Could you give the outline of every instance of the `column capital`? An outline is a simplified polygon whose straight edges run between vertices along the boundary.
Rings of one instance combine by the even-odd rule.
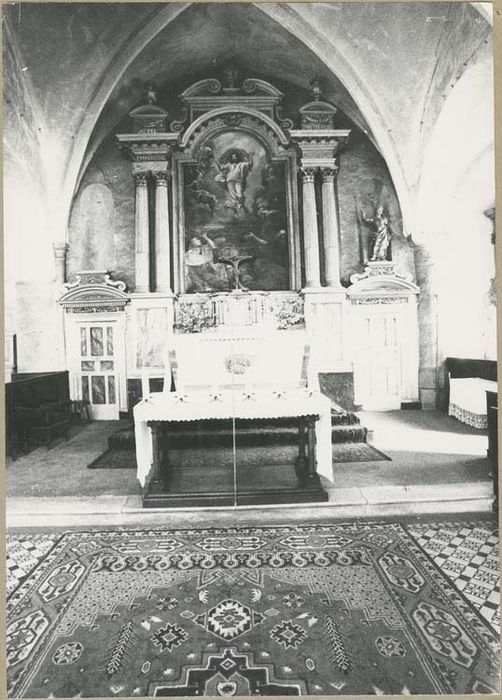
[[[317,168],[311,167],[301,167],[300,170],[303,183],[312,183],[314,182],[315,174],[317,170]]]
[[[147,186],[148,173],[146,172],[136,172],[138,173],[133,173],[134,180],[137,187],[140,186]]]
[[[69,247],[67,242],[62,241],[57,241],[52,244],[54,254],[55,258],[60,260],[65,258]]]
[[[335,163],[335,167],[321,167],[320,170],[323,184],[325,182],[334,182],[335,179],[338,173],[338,167]]]
[[[157,186],[167,186],[171,178],[171,174],[170,171],[153,171],[152,176]]]

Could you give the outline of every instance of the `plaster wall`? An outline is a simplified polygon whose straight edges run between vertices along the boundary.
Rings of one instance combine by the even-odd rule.
[[[69,276],[81,270],[99,269],[113,272],[116,279],[120,279],[127,283],[129,289],[134,289],[135,263],[134,257],[135,243],[134,217],[135,207],[135,192],[130,161],[118,150],[113,134],[105,140],[93,159],[80,185],[71,213],[68,238],[69,248],[67,259],[67,272]]]
[[[493,184],[493,152],[489,149],[464,173],[451,199],[450,216],[446,233],[445,252],[439,289],[439,319],[441,351],[444,356],[454,356],[489,359],[496,359],[496,324],[495,305],[489,295],[491,279],[495,276],[494,247],[491,241],[493,223],[482,213],[494,202],[495,194]]]
[[[33,96],[30,78],[24,69],[23,59],[6,25],[4,25],[3,61],[4,65],[4,89],[3,120],[5,137],[3,149],[3,218],[4,252],[5,330],[7,336],[13,333],[17,335],[18,367],[20,371],[42,371],[57,368],[57,310],[54,303],[54,277],[55,273],[44,172],[39,139],[41,124],[38,106]]]
[[[494,276],[494,251],[491,242],[492,222],[482,213],[495,203],[493,96],[493,65],[491,53],[487,50],[465,72],[450,91],[428,141],[425,152],[416,202],[416,254],[417,282],[421,288],[419,308],[420,340],[420,382],[424,404],[433,406],[444,399],[443,360],[448,356],[491,358],[496,357],[496,309],[488,298],[491,280]]]
[[[393,236],[392,243],[392,255],[399,272],[411,274],[414,282],[415,276],[413,245],[403,237],[403,225],[400,207],[386,163],[367,137],[355,129],[350,138],[349,144],[340,157],[340,168],[337,181],[342,259],[341,264],[341,282],[348,285],[351,274],[362,271],[360,244],[360,238],[368,228],[361,222],[358,210],[362,208],[368,217],[373,216],[376,208],[380,203],[384,205],[388,213]]]

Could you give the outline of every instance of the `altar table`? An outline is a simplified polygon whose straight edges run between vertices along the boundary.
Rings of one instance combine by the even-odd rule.
[[[331,401],[319,392],[306,387],[280,388],[254,388],[234,389],[167,392],[152,394],[134,407],[137,468],[137,476],[142,486],[146,485],[149,475],[151,481],[156,478],[158,455],[156,457],[156,427],[158,423],[201,421],[201,420],[298,418],[299,422],[300,458],[302,453],[302,429],[307,426],[309,467],[314,478],[318,480],[317,473],[332,481],[331,424]]]

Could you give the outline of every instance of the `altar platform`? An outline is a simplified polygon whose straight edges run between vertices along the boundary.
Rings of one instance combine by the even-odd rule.
[[[490,512],[493,499],[490,471],[486,458],[487,438],[486,433],[466,426],[438,411],[409,411],[359,414],[365,425],[373,431],[373,443],[390,457],[392,461],[337,463],[332,484],[322,481],[329,497],[326,503],[302,505],[242,506],[238,508],[191,508],[171,510],[143,510],[135,469],[112,469],[90,470],[85,467],[106,449],[108,437],[122,427],[129,425],[128,421],[102,421],[83,426],[74,426],[70,440],[56,445],[49,451],[41,447],[13,462],[8,460],[6,472],[7,526],[40,526],[164,524],[190,525],[200,522],[210,523],[281,522],[293,518],[299,522],[306,519],[369,517]]]

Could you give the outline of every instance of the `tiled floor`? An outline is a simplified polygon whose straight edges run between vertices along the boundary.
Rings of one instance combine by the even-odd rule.
[[[446,575],[492,626],[498,633],[500,626],[500,597],[498,531],[494,523],[490,521],[480,521],[464,522],[451,522],[407,523],[406,528]],[[58,534],[33,534],[10,534],[7,538],[7,592],[9,596],[37,565],[40,560],[48,553],[58,539]]]
[[[6,565],[6,591],[8,597],[37,565],[40,561],[51,549],[57,540],[59,535],[35,534],[18,536],[8,535],[7,540]]]
[[[479,611],[482,616],[498,631],[500,627],[500,589],[498,531],[490,522],[445,522],[439,523],[408,525],[407,529],[417,540],[438,566],[464,595]]]

